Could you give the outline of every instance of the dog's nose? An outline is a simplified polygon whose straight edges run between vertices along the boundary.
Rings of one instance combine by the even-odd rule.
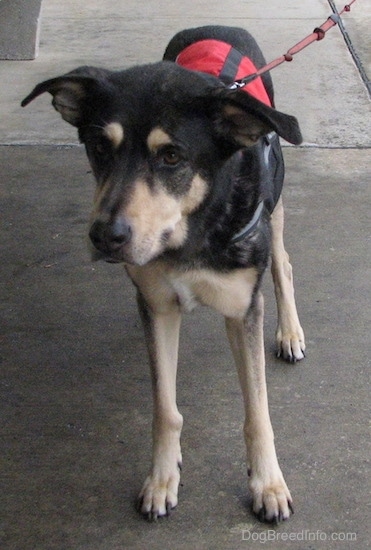
[[[107,231],[107,237],[110,242],[116,245],[120,246],[126,243],[130,240],[131,236],[131,226],[122,219],[118,219],[108,226]]]
[[[123,245],[129,242],[131,238],[131,226],[122,219],[117,219],[112,222],[108,223],[98,220],[93,223],[89,232],[89,236],[94,246],[99,250],[106,252],[113,252],[118,249]]]

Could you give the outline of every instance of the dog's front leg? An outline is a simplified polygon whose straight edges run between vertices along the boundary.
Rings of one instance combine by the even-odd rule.
[[[177,497],[180,478],[181,460],[180,436],[183,420],[176,406],[176,379],[179,333],[181,316],[177,304],[169,304],[168,309],[158,312],[154,312],[145,301],[142,295],[138,292],[138,304],[143,323],[149,355],[152,375],[154,413],[153,418],[153,451],[151,471],[144,484],[139,496],[140,510],[151,519],[166,515],[177,505]]]
[[[292,510],[292,500],[278,463],[274,443],[274,437],[269,415],[265,373],[265,363],[263,333],[263,322],[264,306],[263,297],[260,292],[256,296],[244,319],[226,318],[226,324],[227,332],[237,367],[244,400],[246,415],[244,429],[247,453],[249,485],[253,498],[253,510],[261,520],[276,522],[289,517]]]
[[[271,216],[272,238],[272,268],[271,268],[275,291],[277,306],[278,320],[276,332],[277,355],[292,362],[303,359],[305,355],[305,344],[304,333],[300,323],[295,302],[292,269],[289,258],[284,246],[283,234],[284,224],[284,210],[281,196]]]

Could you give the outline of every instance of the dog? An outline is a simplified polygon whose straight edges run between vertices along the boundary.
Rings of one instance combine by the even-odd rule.
[[[191,311],[197,304],[211,306],[225,317],[226,330],[238,371],[246,412],[244,431],[247,450],[248,485],[252,496],[252,508],[261,521],[276,522],[287,519],[293,512],[292,499],[277,460],[267,400],[263,335],[263,302],[261,282],[271,256],[278,315],[276,338],[278,355],[294,363],[304,357],[305,343],[295,304],[291,265],[283,244],[283,208],[281,194],[284,172],[279,136],[294,144],[302,142],[297,119],[275,110],[271,76],[267,73],[242,89],[230,85],[238,72],[263,67],[265,60],[254,38],[244,29],[218,26],[209,26],[181,31],[170,41],[162,61],[118,71],[86,66],[41,83],[23,100],[23,106],[46,91],[53,96],[53,105],[65,121],[77,127],[80,140],[84,145],[97,183],[89,235],[95,255],[109,262],[122,262],[137,291],[138,306],[144,329],[153,381],[153,453],[151,470],[139,495],[139,510],[151,520],[166,515],[177,505],[182,460],[180,438],[183,419],[176,405],[176,378],[179,330],[182,311]]]

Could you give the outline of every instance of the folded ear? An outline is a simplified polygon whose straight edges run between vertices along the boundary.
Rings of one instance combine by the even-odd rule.
[[[253,145],[261,137],[272,131],[274,131],[287,141],[296,145],[302,143],[302,138],[297,119],[293,116],[282,113],[267,105],[261,102],[246,92],[239,90],[235,91],[224,88],[213,89],[212,94],[221,100],[217,119],[218,127],[218,131],[231,138],[244,146]]]
[[[75,126],[79,126],[83,117],[85,111],[86,105],[85,101],[86,97],[99,87],[99,82],[106,73],[106,71],[90,67],[81,67],[65,75],[58,77],[39,83],[34,89],[21,103],[22,107],[26,106],[34,99],[45,92],[49,92],[53,97],[52,104],[56,110],[60,113],[63,119]]]

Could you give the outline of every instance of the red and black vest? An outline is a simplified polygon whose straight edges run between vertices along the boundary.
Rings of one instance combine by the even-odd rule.
[[[177,57],[176,63],[185,68],[210,74],[218,78],[226,84],[230,84],[238,80],[255,73],[257,69],[252,61],[230,45],[222,41],[211,39],[206,39],[194,43],[185,48]],[[260,76],[241,89],[247,92],[254,97],[269,106],[272,106],[271,102],[265,88]]]

